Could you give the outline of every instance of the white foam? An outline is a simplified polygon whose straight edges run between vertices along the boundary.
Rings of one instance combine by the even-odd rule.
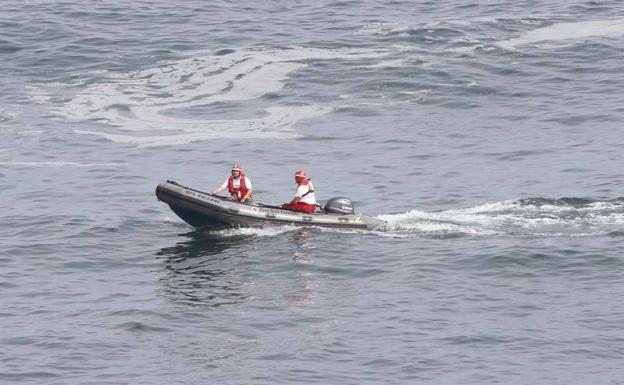
[[[247,228],[233,228],[215,231],[211,231],[211,233],[224,237],[248,236],[267,237],[271,237],[276,236],[299,229],[298,227],[294,226],[277,226],[273,227]]]
[[[204,230],[212,234],[221,237],[255,236],[260,237],[271,237],[276,236],[299,229],[299,227],[286,225],[284,226],[276,226],[252,228],[247,228],[243,227],[239,228],[229,228],[218,230]],[[191,226],[178,217],[165,216],[163,220],[165,223],[177,226],[183,226],[188,227]]]
[[[539,25],[543,22],[542,21],[534,19],[522,19],[518,21],[522,24],[529,25]]]
[[[381,61],[375,64],[364,66],[359,66],[359,68],[387,68],[404,67],[408,62],[406,59],[402,58],[400,59],[395,59],[391,60]]]
[[[558,41],[572,39],[578,39],[596,36],[619,36],[624,35],[624,18],[590,21],[564,23],[560,23],[531,31],[524,35],[519,37],[497,42],[498,46],[509,49],[512,49],[519,45],[535,43],[546,41]]]
[[[523,204],[517,201],[501,201],[463,209],[455,209],[436,212],[427,212],[414,210],[399,214],[383,215],[377,217],[388,222],[387,228],[391,234],[405,235],[442,234],[453,233],[487,235],[500,234],[527,234],[553,236],[588,236],[606,233],[618,228],[624,223],[624,203],[610,201],[593,203],[579,207],[551,204],[539,205]]]
[[[190,226],[183,221],[179,218],[177,217],[173,217],[167,216],[163,219],[164,223],[171,224],[172,224],[179,227],[184,226]]]
[[[403,234],[407,232],[415,235],[432,234],[448,234],[452,233],[475,234],[495,234],[496,232],[484,226],[476,224],[475,218],[459,217],[461,216],[450,211],[430,213],[416,210],[413,210],[408,212],[399,214],[383,215],[376,217],[389,223],[387,229],[392,233],[396,233]]]
[[[295,47],[288,49],[247,49],[220,56],[198,54],[194,57],[170,63],[164,63],[159,67],[123,74],[110,74],[106,81],[89,86],[64,105],[53,110],[63,118],[81,121],[96,121],[115,128],[115,131],[80,130],[76,133],[100,135],[112,141],[135,144],[140,146],[181,144],[199,140],[226,138],[291,138],[296,135],[293,125],[298,121],[311,118],[327,113],[332,107],[310,105],[296,106],[270,105],[271,101],[263,101],[267,106],[259,106],[262,95],[281,91],[291,72],[307,67],[306,60],[316,59],[325,60],[338,58],[349,59],[376,58],[388,55],[386,50],[330,50]],[[209,105],[216,102],[248,102],[249,109],[263,108],[268,114],[260,118],[241,120],[216,120],[208,118],[183,118],[165,114],[171,110],[190,109]]]
[[[430,89],[421,89],[423,90],[411,91],[403,91],[399,92],[399,94],[404,95],[417,95],[425,93],[428,93],[434,90]]]
[[[357,33],[359,35],[386,35],[405,31],[406,26],[402,25],[398,23],[390,22],[378,22],[376,23],[370,23],[363,25]]]
[[[43,89],[42,87],[32,84],[25,87],[28,92],[27,97],[32,103],[41,105],[45,105],[50,103],[51,97],[50,92]]]
[[[316,117],[329,111],[329,107],[315,106],[293,106],[267,108],[268,116],[259,119],[239,120],[214,120],[192,123],[188,122],[177,130],[168,130],[172,133],[156,135],[137,135],[133,133],[111,133],[94,131],[76,130],[78,134],[98,135],[114,142],[132,144],[142,147],[170,145],[178,145],[203,140],[226,139],[251,139],[255,138],[272,139],[278,139],[293,138],[298,136],[292,125],[299,120]]]

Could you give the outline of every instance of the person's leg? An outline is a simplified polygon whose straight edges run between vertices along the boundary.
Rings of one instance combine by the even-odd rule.
[[[309,204],[305,203],[301,203],[301,211],[307,213],[311,213],[315,212],[317,206]]]
[[[316,209],[315,205],[311,205],[306,203],[298,202],[299,203],[290,204],[286,204],[282,206],[283,208],[294,211],[308,213],[313,213]]]

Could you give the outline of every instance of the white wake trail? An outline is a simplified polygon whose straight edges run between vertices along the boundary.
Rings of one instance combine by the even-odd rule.
[[[591,236],[609,233],[620,229],[624,223],[624,203],[618,200],[610,201],[601,201],[578,205],[570,205],[553,200],[545,204],[536,204],[510,200],[461,209],[456,209],[432,212],[413,210],[404,213],[381,215],[377,217],[388,222],[387,232],[400,236],[465,234],[478,235],[523,235],[560,236]]]

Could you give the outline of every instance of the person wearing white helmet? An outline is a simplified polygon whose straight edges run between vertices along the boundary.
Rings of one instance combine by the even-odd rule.
[[[316,211],[316,200],[314,192],[314,187],[310,179],[302,169],[295,172],[295,180],[297,184],[297,189],[294,198],[289,203],[282,205],[283,208],[295,211],[308,213],[312,213]]]
[[[226,189],[227,189],[230,195],[230,199],[238,201],[242,203],[251,203],[253,199],[252,192],[252,185],[250,180],[243,172],[242,168],[239,164],[235,164],[232,168],[230,177],[220,186],[211,191],[211,194],[216,194]]]

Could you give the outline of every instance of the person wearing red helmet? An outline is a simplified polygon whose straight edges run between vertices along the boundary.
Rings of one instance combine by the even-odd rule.
[[[315,212],[316,208],[316,200],[314,192],[314,187],[310,179],[303,170],[298,170],[295,174],[295,180],[297,184],[297,189],[294,197],[289,203],[282,205],[283,208],[295,211],[309,213]]]
[[[211,191],[211,194],[216,194],[226,189],[227,189],[230,195],[230,199],[238,201],[242,203],[251,203],[253,199],[252,194],[252,185],[250,180],[243,172],[242,168],[239,164],[235,164],[232,168],[230,177],[220,186]]]

